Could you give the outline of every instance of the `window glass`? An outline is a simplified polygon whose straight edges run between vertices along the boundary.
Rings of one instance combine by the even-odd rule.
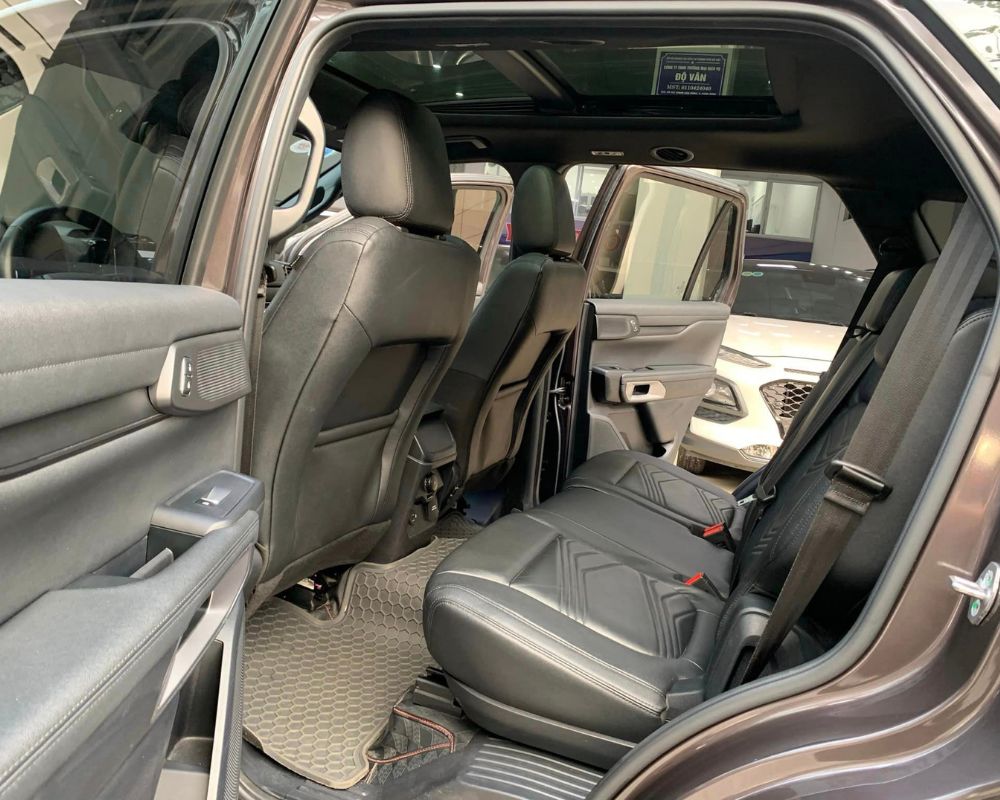
[[[506,98],[518,98],[527,99],[527,95],[489,63],[489,52],[442,50],[438,51],[341,51],[334,55],[328,63],[331,70],[348,78],[365,89],[392,89],[420,103],[434,103]]]
[[[451,233],[467,243],[478,252],[481,252],[486,242],[486,234],[495,215],[499,212],[502,200],[500,192],[494,189],[471,186],[455,186],[454,191],[455,214]]]
[[[611,167],[603,164],[579,164],[572,167],[565,173],[565,179],[570,191],[576,224],[578,234],[583,224],[589,214],[594,201]]]
[[[936,10],[943,20],[951,26],[966,42],[972,51],[993,70],[995,75],[1000,79],[1000,4],[994,0],[930,0],[929,4]]]
[[[721,177],[743,188],[748,197],[747,232],[751,234],[809,240],[813,238],[821,184],[813,179],[798,181],[777,176],[743,177],[739,173],[723,172]]]
[[[296,200],[305,178],[308,160],[312,148],[310,140],[293,134],[290,138],[281,167],[275,195],[276,205],[290,204]],[[324,175],[331,169],[339,164],[341,160],[341,152],[326,146],[320,174]]]
[[[571,87],[580,94],[592,96],[711,96],[770,97],[772,93],[764,48],[733,45],[699,45],[622,48],[591,46],[546,48],[539,51],[541,56],[552,63]]]
[[[0,48],[0,115],[6,114],[20,104],[27,93],[26,82],[15,59],[4,48]]]
[[[848,325],[868,283],[869,273],[828,265],[753,262],[748,260],[744,265],[737,297],[732,308],[732,314],[844,326]]]
[[[772,185],[764,230],[765,235],[782,236],[792,238],[808,239],[813,237],[815,215],[818,201],[819,186],[815,184],[800,184],[779,182]]]
[[[84,2],[80,0],[52,0],[44,3],[19,3],[4,17],[0,40],[16,36],[19,46],[7,48],[0,72],[0,153],[7,156],[1,165],[0,215],[5,229],[0,274],[8,277],[100,279],[123,281],[175,282],[180,276],[166,272],[173,218],[193,160],[195,146],[223,77],[222,71],[255,19],[257,5],[180,0],[169,5]]]
[[[591,296],[610,298],[713,299],[733,257],[738,238],[736,227],[738,217],[731,202],[716,195],[642,175],[623,190],[601,235],[591,285]]]
[[[832,187],[816,177],[781,173],[753,173],[725,170],[720,173],[724,180],[743,189],[748,201],[745,245],[747,258],[822,263],[863,270],[875,268],[876,259],[848,209]]]

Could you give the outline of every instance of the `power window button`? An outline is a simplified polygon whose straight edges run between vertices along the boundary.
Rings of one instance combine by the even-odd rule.
[[[182,397],[187,397],[191,394],[193,375],[193,363],[191,358],[186,356],[181,359],[180,365],[179,384],[179,392]]]
[[[205,495],[195,501],[197,505],[208,507],[218,507],[226,498],[230,494],[230,490],[222,487],[214,487]]]

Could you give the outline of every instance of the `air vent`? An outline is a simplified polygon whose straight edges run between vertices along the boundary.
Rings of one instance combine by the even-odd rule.
[[[667,146],[655,148],[651,151],[652,156],[660,161],[671,164],[681,164],[691,162],[694,158],[694,154],[690,151],[682,148]]]

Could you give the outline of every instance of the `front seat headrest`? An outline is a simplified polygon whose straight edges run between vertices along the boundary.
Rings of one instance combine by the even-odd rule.
[[[561,175],[549,167],[536,165],[526,170],[517,184],[513,204],[511,221],[512,255],[518,257],[527,253],[541,253],[552,256],[569,256],[575,248],[575,223],[569,189]]]
[[[454,203],[445,140],[438,120],[429,110],[393,92],[375,90],[359,104],[348,124],[343,144],[342,161],[343,194],[348,208],[355,217],[372,216],[381,218],[412,231],[434,235],[450,232],[453,223]]]

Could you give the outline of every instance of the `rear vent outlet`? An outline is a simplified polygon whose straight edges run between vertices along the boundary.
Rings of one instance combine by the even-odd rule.
[[[668,146],[654,148],[651,152],[653,157],[662,162],[672,164],[681,164],[691,162],[694,158],[694,154],[690,151],[683,148]]]

